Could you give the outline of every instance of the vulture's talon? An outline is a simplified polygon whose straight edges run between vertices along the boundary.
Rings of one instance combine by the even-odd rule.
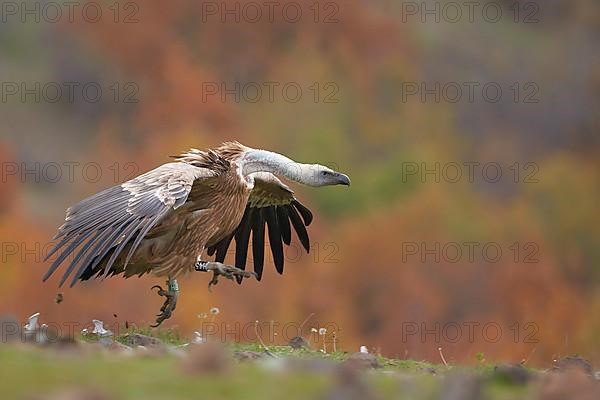
[[[160,285],[155,285],[150,288],[151,291],[155,289],[158,289],[157,294],[160,296],[166,296],[168,292],[163,289]]]
[[[159,314],[157,314],[156,323],[150,326],[154,328],[160,326],[163,321],[170,318],[172,314],[176,307],[179,294],[179,291],[177,283],[175,280],[168,280],[167,283],[168,290],[164,290],[160,285],[154,285],[151,290],[158,288],[159,289],[157,293],[160,296],[166,298],[162,306],[161,306]]]
[[[241,269],[234,266],[227,265],[219,262],[214,262],[198,261],[194,267],[196,271],[206,272],[211,271],[213,272],[213,277],[208,284],[208,288],[209,292],[212,292],[212,287],[218,283],[218,277],[222,276],[230,280],[233,280],[238,277],[247,278],[254,277],[258,279],[257,273],[253,272],[245,271]]]

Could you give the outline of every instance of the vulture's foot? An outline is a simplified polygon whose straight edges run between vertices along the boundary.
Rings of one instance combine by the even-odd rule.
[[[161,286],[157,285],[153,286],[151,289],[158,289],[158,295],[166,298],[160,310],[160,312],[157,316],[156,323],[150,327],[158,327],[165,320],[171,317],[172,314],[176,307],[179,294],[179,289],[177,281],[174,279],[169,279],[167,282],[167,290],[164,290]]]
[[[232,280],[236,277],[240,277],[245,278],[253,277],[257,278],[257,274],[254,272],[245,271],[234,266],[227,265],[219,262],[214,262],[198,261],[195,265],[195,270],[203,272],[213,271],[213,277],[207,286],[210,292],[212,287],[218,283],[218,277],[223,276],[228,279]]]

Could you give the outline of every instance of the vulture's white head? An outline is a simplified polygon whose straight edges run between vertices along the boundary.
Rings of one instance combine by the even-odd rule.
[[[328,167],[317,164],[305,164],[294,161],[280,154],[264,150],[248,149],[241,156],[238,162],[245,176],[258,172],[267,172],[284,177],[303,184],[317,187],[321,186],[340,185],[350,186],[350,178],[346,175],[335,171]]]
[[[350,180],[348,176],[339,172],[335,171],[328,167],[317,164],[308,165],[304,164],[308,167],[299,168],[302,175],[302,183],[313,187],[336,185],[341,185],[350,186]]]

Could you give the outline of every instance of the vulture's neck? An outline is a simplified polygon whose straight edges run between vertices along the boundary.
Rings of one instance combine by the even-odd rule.
[[[315,176],[318,172],[318,166],[311,164],[305,164],[296,162],[280,154],[264,150],[258,150],[250,149],[243,154],[238,161],[243,177],[258,172],[268,172],[277,175],[283,176],[293,181],[307,185],[314,185]]]

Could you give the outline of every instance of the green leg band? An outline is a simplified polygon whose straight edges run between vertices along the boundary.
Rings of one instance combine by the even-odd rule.
[[[171,279],[167,281],[167,287],[169,292],[179,292],[179,288],[177,280],[173,279]]]

